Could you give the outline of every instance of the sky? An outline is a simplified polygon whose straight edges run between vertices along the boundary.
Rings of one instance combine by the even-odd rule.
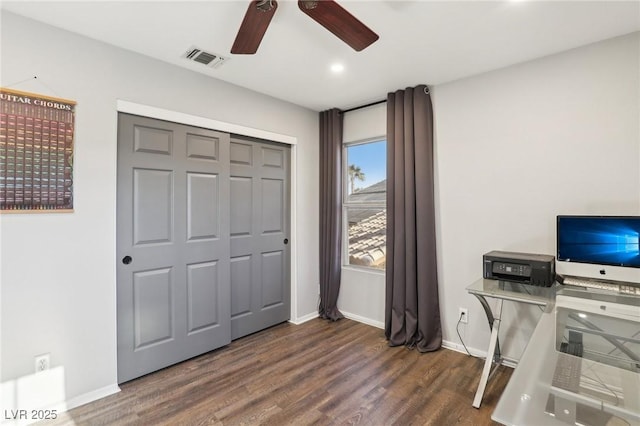
[[[365,181],[355,180],[355,188],[364,188],[371,185],[386,179],[386,141],[377,142],[350,146],[347,149],[347,156],[348,166],[352,164],[360,168],[365,175]]]

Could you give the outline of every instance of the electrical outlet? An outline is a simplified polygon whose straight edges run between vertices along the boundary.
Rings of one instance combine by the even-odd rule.
[[[468,322],[468,309],[466,308],[459,308],[459,319],[461,323],[467,324]]]
[[[50,354],[48,353],[46,354],[40,355],[35,357],[35,373],[39,373],[48,370],[50,367]]]

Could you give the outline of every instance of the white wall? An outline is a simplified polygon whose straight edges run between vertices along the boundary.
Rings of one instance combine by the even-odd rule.
[[[469,324],[461,326],[460,330],[466,344],[477,352],[486,352],[490,332],[479,302],[464,289],[482,275],[482,255],[492,249],[555,254],[555,217],[559,214],[640,214],[640,33],[622,37],[432,88],[435,130],[437,235],[441,314],[445,344],[462,349],[456,331],[459,307],[469,308]],[[344,267],[339,308],[372,324],[384,324],[384,279]],[[505,302],[501,336],[505,341],[502,349],[507,357],[518,360],[540,314],[538,309]],[[367,129],[361,117],[368,114],[369,126],[375,128],[381,121],[378,114],[362,110],[359,117],[345,116],[345,141],[357,140]]]
[[[318,120],[316,112],[48,26],[3,11],[1,35],[1,85],[6,86],[35,76],[39,78],[12,88],[77,100],[75,146],[75,212],[71,214],[8,215],[0,216],[1,254],[1,381],[6,382],[33,373],[35,355],[50,352],[52,366],[64,366],[66,400],[78,400],[89,394],[115,388],[116,380],[115,230],[116,212],[116,161],[117,99],[297,137],[296,207],[297,211],[297,234],[291,237],[298,243],[296,297],[292,302],[297,319],[317,314],[318,274],[318,200]]]
[[[338,308],[346,317],[378,327],[384,328],[385,277],[384,272],[362,268],[346,266],[342,268],[341,287],[338,302]],[[380,137],[386,138],[386,103],[376,105],[345,113],[343,124],[343,142],[347,143],[367,140]]]
[[[470,308],[469,323],[464,331],[467,345],[486,351],[489,337],[489,329],[479,303],[465,292],[465,287],[481,276],[481,255],[493,249],[555,254],[555,217],[559,214],[639,214],[640,208],[640,33],[622,37],[433,88],[436,143],[440,299],[445,340],[457,342],[455,327],[460,306]],[[505,302],[505,318],[501,335],[510,334],[503,348],[507,357],[518,358],[540,314],[539,310]]]

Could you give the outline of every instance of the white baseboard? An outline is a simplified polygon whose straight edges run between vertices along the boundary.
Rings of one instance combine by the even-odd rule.
[[[341,310],[344,317],[365,324],[384,330],[385,326],[383,322],[370,319],[366,317]],[[467,352],[462,344],[452,341],[442,340],[442,347],[461,353],[467,354]],[[467,346],[468,349],[472,356],[484,359],[486,358],[486,351]],[[518,360],[506,357],[508,358],[503,358],[501,364],[514,369],[518,364]],[[297,320],[299,321],[289,321],[297,325],[298,325],[314,318],[318,317],[318,313],[312,313]]]
[[[458,352],[465,354],[467,354],[467,352],[462,344],[455,342],[443,340],[442,347]],[[484,359],[486,358],[487,352],[472,347],[466,346],[472,356]],[[518,361],[514,359],[510,358],[503,358],[501,364],[508,367],[513,368],[517,366]]]
[[[519,361],[508,358],[503,358],[501,364],[507,367],[513,368],[514,370],[517,366]]]
[[[3,410],[0,424],[9,426],[19,426],[30,425],[42,419],[36,415],[50,416],[54,418],[61,413],[119,392],[120,388],[115,384],[91,391],[70,399],[65,399],[64,392],[64,371],[62,367],[55,367],[45,372],[24,376],[15,380],[2,383],[2,391],[0,395],[2,399]],[[44,399],[39,399],[33,390],[36,385],[41,392],[44,388]],[[30,399],[29,394],[35,395]],[[33,413],[42,413],[37,415]]]
[[[341,310],[341,312],[345,318],[349,319],[372,326],[377,328],[384,329],[384,323],[379,321],[374,320],[355,314]],[[295,320],[290,320],[291,323],[298,325],[308,321],[319,317],[319,313],[315,312],[299,318]]]
[[[355,314],[341,310],[341,311],[345,318],[346,318],[359,322],[378,328],[383,329],[385,328],[385,324],[383,322],[370,319],[370,318],[365,317]]]
[[[454,351],[462,353],[467,354],[467,352],[462,344],[456,342],[444,340],[443,339],[442,344],[443,347]],[[485,359],[486,355],[486,352],[472,347],[466,346],[472,356]]]
[[[66,409],[67,411],[94,401],[98,400],[116,393],[120,392],[120,388],[117,384],[113,384],[78,396],[66,401]]]
[[[295,324],[295,325],[299,325],[316,318],[319,316],[318,312],[312,312],[312,313],[305,315],[294,320],[289,320],[289,322]]]

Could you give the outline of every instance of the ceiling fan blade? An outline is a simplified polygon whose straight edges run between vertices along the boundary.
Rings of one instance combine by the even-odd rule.
[[[317,1],[299,0],[298,5],[302,11],[357,51],[361,51],[373,43],[380,37],[333,0],[321,0]]]
[[[246,13],[231,50],[231,54],[255,54],[277,8],[277,0],[255,0],[250,2]]]

